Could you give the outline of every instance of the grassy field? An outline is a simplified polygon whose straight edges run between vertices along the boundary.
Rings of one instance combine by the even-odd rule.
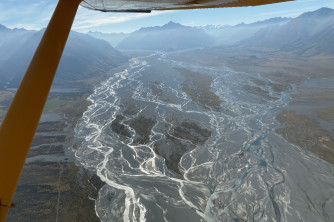
[[[55,109],[65,105],[66,104],[70,102],[71,101],[61,99],[53,98],[55,99],[48,100],[45,106],[44,110],[45,112],[49,112]]]

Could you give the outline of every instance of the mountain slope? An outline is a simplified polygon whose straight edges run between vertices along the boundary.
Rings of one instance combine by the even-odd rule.
[[[0,89],[3,89],[6,85],[8,81],[8,77],[7,79],[8,73],[5,71],[0,67]]]
[[[155,50],[172,51],[179,50],[202,47],[210,46],[215,43],[213,37],[201,30],[191,27],[184,26],[170,21],[167,25],[162,26],[143,28],[133,33],[128,37],[118,44],[117,49],[128,50]]]
[[[80,88],[80,81],[100,75],[128,59],[118,51],[111,47],[110,44],[103,40],[96,39],[86,34],[77,33],[72,31],[69,37],[61,59],[55,79],[54,86],[61,87],[72,87],[76,85]],[[18,87],[19,84],[27,68],[41,38],[43,34],[44,30],[43,30],[36,33],[28,39],[20,49],[13,54],[9,60],[3,65],[3,69],[12,75],[9,87]]]
[[[334,53],[334,40],[333,36],[334,18],[334,9],[322,8],[313,12],[309,12],[305,13],[282,26],[278,27],[269,27],[260,30],[251,37],[235,44],[234,46],[270,48],[283,51],[294,52],[298,54],[313,55],[324,53]]]
[[[35,32],[36,31],[30,31],[23,29],[10,29],[0,24],[0,65],[3,63],[8,59],[23,45],[26,40],[32,36]]]
[[[86,34],[88,34],[98,39],[102,39],[106,41],[111,45],[114,47],[115,47],[123,40],[131,34],[125,33],[110,33],[94,32],[90,31]]]

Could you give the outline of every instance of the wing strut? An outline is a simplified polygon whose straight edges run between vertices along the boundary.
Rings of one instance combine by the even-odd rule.
[[[59,0],[58,4],[40,43],[29,66],[11,105],[4,119],[0,128],[0,222],[4,222],[9,208],[13,206],[12,201],[21,173],[39,121],[61,57],[77,10],[81,0]]]

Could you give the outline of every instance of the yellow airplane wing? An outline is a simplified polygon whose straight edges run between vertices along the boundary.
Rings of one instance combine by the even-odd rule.
[[[276,3],[280,2],[291,1],[292,0],[154,0],[109,0],[83,0],[80,6],[90,9],[97,10],[105,12],[149,12],[152,10],[176,10],[185,9],[208,8],[236,7],[262,5]]]

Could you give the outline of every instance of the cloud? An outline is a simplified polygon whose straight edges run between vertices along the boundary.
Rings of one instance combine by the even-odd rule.
[[[47,26],[56,7],[58,1],[52,0],[23,0],[17,1],[7,0],[0,2],[0,24],[3,24],[11,28],[23,28],[33,30],[39,30]],[[105,27],[105,26],[139,19],[158,15],[166,13],[168,12],[137,13],[105,13],[97,11],[89,10],[83,7],[79,7],[73,26],[73,29],[81,31],[99,27]]]
[[[29,29],[33,29],[37,30],[42,28],[46,26],[51,17],[54,10],[57,2],[53,0],[41,0],[35,1],[27,0],[13,1],[7,0],[9,1],[2,1],[0,4],[0,22],[10,27],[17,27]]]
[[[153,11],[150,13],[105,13],[103,12],[90,10],[82,7],[80,7],[77,14],[73,25],[73,29],[78,30],[80,30],[92,28],[114,24],[126,22],[131,20],[135,20],[143,18],[155,16],[167,13],[170,13],[167,11]]]
[[[7,25],[7,27],[11,29],[18,28],[23,28],[29,30],[39,30],[43,28],[40,24],[29,24],[25,23],[23,24],[17,24],[11,25]]]

